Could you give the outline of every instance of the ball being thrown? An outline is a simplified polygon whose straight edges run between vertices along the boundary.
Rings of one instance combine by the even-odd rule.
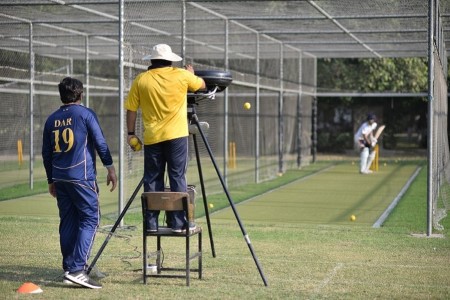
[[[350,219],[352,222],[356,220],[356,216],[355,215],[351,215],[350,218]]]
[[[251,104],[249,102],[245,102],[243,106],[244,106],[244,109],[249,110],[251,109]]]

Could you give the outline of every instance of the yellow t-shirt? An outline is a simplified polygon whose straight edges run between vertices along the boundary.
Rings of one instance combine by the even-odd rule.
[[[159,68],[151,69],[138,75],[133,82],[125,104],[125,109],[132,111],[136,111],[140,108],[142,112],[142,116],[144,128],[144,134],[143,141],[144,145],[149,145],[181,137],[188,136],[187,103],[187,91],[196,92],[202,85],[202,79],[188,71],[183,69],[172,67]]]

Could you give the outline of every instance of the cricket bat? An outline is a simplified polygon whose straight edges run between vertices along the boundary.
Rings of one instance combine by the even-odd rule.
[[[378,127],[376,132],[374,136],[375,139],[378,139],[384,130],[386,126],[385,125],[381,125],[383,126]]]

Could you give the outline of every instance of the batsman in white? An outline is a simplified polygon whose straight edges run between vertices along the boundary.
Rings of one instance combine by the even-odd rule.
[[[369,113],[367,116],[367,120],[361,125],[354,136],[355,148],[359,151],[360,155],[360,174],[369,174],[373,172],[369,169],[374,159],[376,154],[374,150],[377,140],[374,136],[374,132],[377,126],[375,114]]]

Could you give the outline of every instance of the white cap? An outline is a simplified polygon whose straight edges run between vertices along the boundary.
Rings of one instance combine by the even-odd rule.
[[[172,50],[170,46],[166,44],[158,44],[152,48],[152,50],[151,54],[146,56],[141,59],[145,60],[149,60],[158,59],[170,61],[174,62],[177,61],[181,61],[182,59],[181,57],[176,54],[172,52]]]

